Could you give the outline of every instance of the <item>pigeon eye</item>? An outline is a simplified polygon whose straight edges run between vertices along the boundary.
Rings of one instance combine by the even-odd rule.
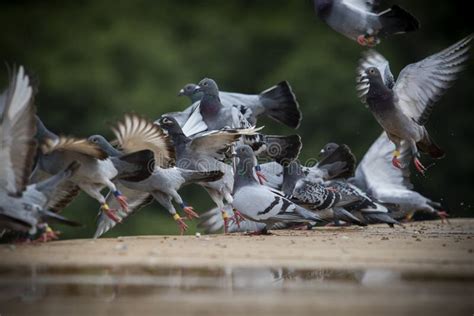
[[[207,86],[208,86],[208,83],[206,82],[202,85]]]
[[[371,73],[369,74],[375,74],[375,70],[373,69],[372,68],[369,72]]]

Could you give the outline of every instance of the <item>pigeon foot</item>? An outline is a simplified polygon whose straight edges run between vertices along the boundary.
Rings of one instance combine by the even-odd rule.
[[[117,223],[121,223],[121,219],[120,218],[117,214],[117,210],[113,209],[112,209],[107,205],[109,204],[104,204],[101,206],[101,210],[112,220]]]
[[[181,218],[179,214],[175,214],[173,217],[173,218],[176,222],[179,228],[181,236],[182,235],[184,235],[184,232],[189,228],[187,224],[185,223],[183,218]]]
[[[417,157],[414,158],[414,163],[417,170],[420,174],[425,175],[426,170],[427,170],[425,166],[421,163]]]
[[[446,223],[450,224],[449,219],[449,215],[446,211],[442,210],[440,211],[438,211],[437,214],[440,218],[442,223],[444,224],[446,220]]]
[[[227,234],[228,233],[229,223],[229,218],[226,211],[222,210],[221,212],[222,218],[224,222],[224,234]]]
[[[118,191],[114,192],[114,194],[122,209],[127,210],[128,210],[128,207],[127,198],[124,196]]]
[[[234,217],[233,215],[232,219],[237,225],[240,230],[240,223],[244,221],[245,221],[245,219],[241,213],[238,210],[234,210]]]
[[[185,213],[186,214],[188,219],[191,220],[194,218],[199,218],[199,215],[197,214],[192,206],[187,206],[182,208]]]

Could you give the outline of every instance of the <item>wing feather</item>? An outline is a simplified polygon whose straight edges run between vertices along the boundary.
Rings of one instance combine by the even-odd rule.
[[[95,158],[100,160],[104,160],[108,158],[108,156],[106,152],[102,150],[99,146],[91,142],[86,139],[79,139],[71,137],[60,136],[58,139],[46,139],[44,143],[40,146],[43,154],[49,154],[55,151],[69,151],[74,152]]]

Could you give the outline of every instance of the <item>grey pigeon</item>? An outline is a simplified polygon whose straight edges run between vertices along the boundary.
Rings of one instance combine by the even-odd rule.
[[[357,41],[361,46],[374,46],[380,43],[380,39],[396,34],[411,32],[419,29],[419,23],[415,17],[408,12],[396,5],[387,10],[381,11],[379,7],[381,0],[313,0],[317,15],[336,31],[350,39]]]
[[[243,129],[255,126],[256,121],[243,110],[243,106],[239,107],[235,106],[224,106],[220,98],[219,88],[214,80],[205,78],[195,88],[196,93],[202,94],[201,100],[194,110],[190,117],[182,127],[184,134],[188,136],[195,135],[204,132],[226,128],[238,128]],[[242,138],[243,143],[250,145],[259,157],[263,157],[269,159],[273,159],[279,162],[285,160],[289,161],[295,159],[299,154],[301,147],[301,140],[298,135],[284,136],[275,136],[258,134]]]
[[[272,87],[262,92],[258,95],[254,95],[225,92],[219,92],[219,98],[222,105],[227,111],[235,107],[243,114],[252,125],[256,125],[258,118],[264,116],[268,117],[287,126],[295,129],[299,126],[301,119],[301,114],[298,103],[290,85],[287,81],[283,81]],[[199,91],[198,85],[194,84],[187,84],[179,93],[180,96],[187,96],[191,100],[192,105],[182,112],[183,121],[187,119],[204,96],[204,93]],[[182,123],[177,119],[180,124]]]
[[[236,148],[236,153],[239,161],[237,166],[237,170],[235,175],[232,206],[238,214],[249,220],[256,222],[264,223],[270,226],[276,223],[282,222],[283,223],[287,222],[296,223],[317,222],[321,220],[318,216],[293,203],[282,195],[271,189],[258,183],[255,175],[256,158],[251,148],[246,145],[242,145]]]
[[[70,180],[68,184],[71,191],[77,192],[77,188],[79,188],[100,203],[103,211],[114,220],[118,220],[117,214],[121,209],[126,210],[128,207],[126,198],[117,188],[115,184],[112,180],[116,178],[126,179],[133,179],[133,181],[139,181],[151,176],[151,171],[149,166],[153,160],[153,153],[147,150],[118,157],[111,157],[97,145],[85,139],[77,139],[69,137],[58,136],[47,129],[38,117],[37,120],[37,131],[36,138],[41,145],[34,179],[41,179],[44,174],[55,174],[63,169],[73,161],[77,161],[81,163],[81,167]],[[120,205],[120,209],[111,209],[100,191],[106,187],[113,192]]]
[[[181,187],[192,183],[216,181],[224,175],[221,171],[201,171],[187,170],[176,167],[169,167],[170,160],[174,160],[174,149],[170,140],[163,132],[159,126],[142,117],[133,114],[128,115],[113,128],[119,147],[126,152],[132,152],[138,150],[148,149],[153,151],[155,156],[155,162],[152,175],[143,181],[135,182],[121,180],[120,184],[126,187],[129,194],[128,199],[132,199],[137,209],[129,209],[126,215],[137,210],[145,203],[136,203],[136,200],[148,201],[149,198],[142,193],[147,193],[165,207],[177,222],[182,232],[188,228],[186,224],[176,211],[172,202],[172,198],[183,210],[189,219],[198,217],[193,208],[185,203],[178,192]],[[114,227],[116,223],[102,214],[99,219],[97,231],[94,237],[98,237]],[[104,137],[96,135],[88,138],[93,142],[114,155],[121,155],[120,151],[112,147]],[[119,217],[122,222],[124,217]]]
[[[47,210],[57,184],[72,174],[77,167],[74,163],[65,171],[40,184],[28,185],[28,181],[30,176],[37,144],[34,139],[35,133],[35,111],[33,89],[23,67],[20,67],[12,76],[9,87],[0,97],[0,141],[2,145],[0,149],[0,229],[6,229],[34,233],[41,223],[52,218],[67,224],[73,224],[66,219]]]
[[[471,35],[446,49],[419,62],[405,66],[394,85],[390,80],[391,76],[387,61],[378,53],[371,51],[365,55],[359,68],[359,81],[358,88],[362,100],[366,103],[376,119],[386,132],[391,141],[396,145],[392,160],[394,167],[401,168],[399,159],[402,140],[408,142],[411,148],[415,166],[420,173],[424,173],[426,169],[419,160],[419,151],[428,154],[433,158],[438,159],[444,157],[444,151],[438,147],[430,136],[425,126],[435,103],[453,83],[458,76],[468,58],[469,45],[472,39]]]
[[[400,160],[405,167],[401,169],[393,168],[389,159],[391,157],[393,148],[390,140],[384,132],[372,145],[363,158],[356,170],[355,177],[348,180],[349,181],[384,205],[389,206],[395,206],[394,211],[400,216],[392,215],[397,218],[401,218],[414,213],[412,212],[419,211],[437,215],[443,219],[447,216],[446,212],[441,210],[441,204],[426,197],[415,191],[413,185],[410,181],[410,171],[407,164],[412,158],[410,146],[407,142],[402,142],[400,154]]]
[[[223,162],[231,146],[244,135],[255,135],[256,129],[231,129],[219,131],[213,131],[201,134],[192,138],[187,137],[183,132],[177,121],[170,117],[164,116],[159,121],[160,126],[167,131],[173,142],[176,152],[176,165],[180,168],[206,172],[220,170],[224,175],[220,180],[209,182],[201,182],[200,185],[204,187],[215,204],[222,210],[224,209],[224,198],[228,203],[232,203],[232,191],[234,183],[233,171],[231,166]]]

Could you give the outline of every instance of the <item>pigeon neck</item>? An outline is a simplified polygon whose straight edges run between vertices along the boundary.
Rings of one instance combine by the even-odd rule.
[[[240,159],[239,163],[238,163],[236,172],[234,176],[234,193],[239,188],[248,185],[258,184],[258,183],[254,175],[255,161],[251,156],[246,158]]]
[[[169,131],[169,135],[171,138],[176,151],[177,158],[178,160],[180,155],[183,151],[186,145],[190,140],[181,130],[177,131]]]
[[[367,96],[368,100],[376,98],[378,101],[387,100],[391,98],[392,98],[393,94],[392,90],[391,90],[387,87],[386,87],[381,78],[377,79],[370,79],[369,86],[369,90]]]
[[[301,167],[298,162],[294,162],[285,167],[284,165],[283,174],[283,179],[282,190],[286,196],[292,195],[292,194],[297,182],[304,177],[304,173]]]
[[[197,103],[195,102],[201,101],[203,97],[203,93],[201,92],[197,92],[189,96],[190,101],[191,99],[192,104]]]
[[[211,116],[217,116],[222,106],[221,103],[219,96],[208,94],[206,94],[202,97],[200,105],[201,113],[204,117]]]
[[[107,153],[107,155],[111,156],[112,157],[118,157],[122,155],[122,153],[112,146],[110,143],[107,142],[100,145],[101,149]]]
[[[333,5],[333,0],[314,0],[314,3],[315,9],[319,17],[326,17],[328,16]]]

